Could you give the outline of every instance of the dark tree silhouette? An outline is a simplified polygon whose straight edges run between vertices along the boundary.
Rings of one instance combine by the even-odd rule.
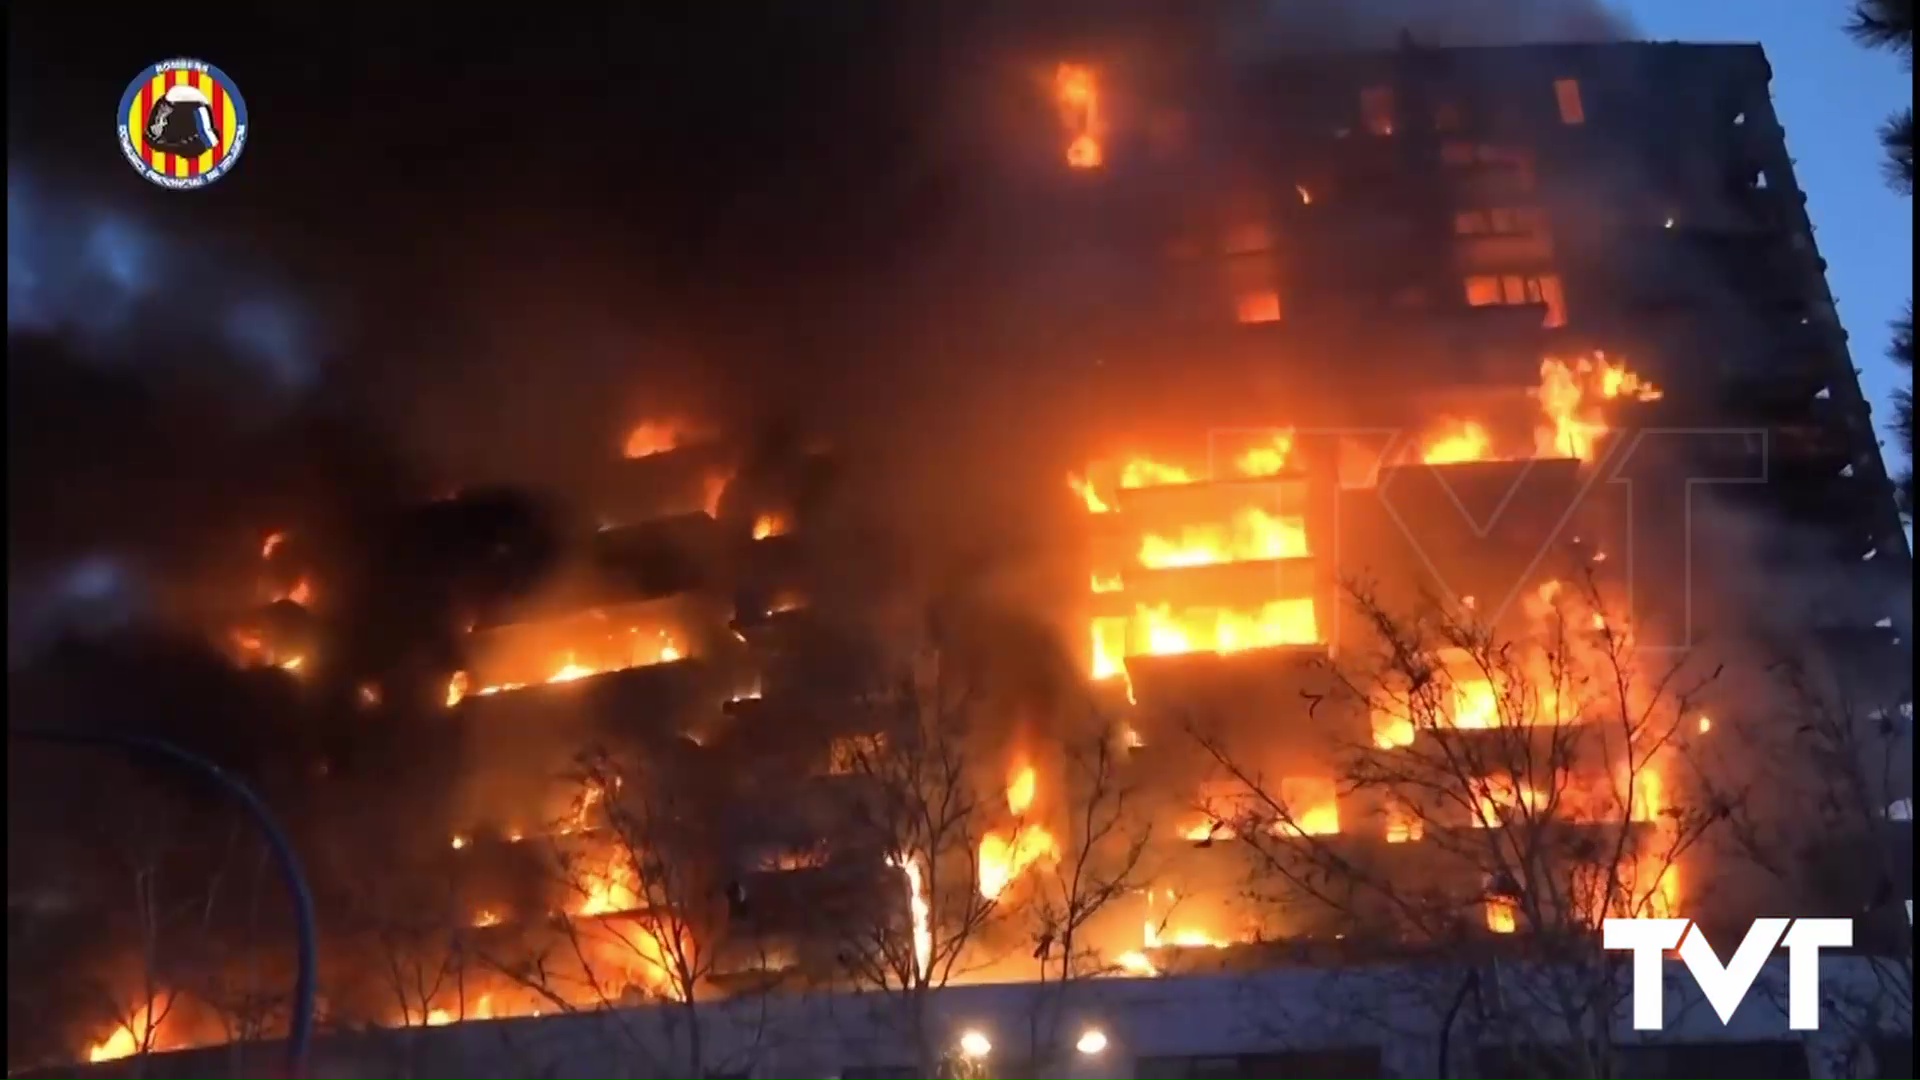
[[[1857,0],[1846,28],[1854,39],[1869,48],[1894,52],[1910,72],[1912,68],[1914,0]],[[1896,191],[1910,196],[1913,189],[1913,117],[1911,106],[1893,115],[1881,128],[1881,140],[1889,156],[1884,166],[1888,182]],[[1913,352],[1911,304],[1904,315],[1893,323],[1894,336],[1888,355],[1911,376]],[[1896,434],[1910,461],[1913,453],[1912,392],[1910,384],[1894,392]],[[1903,510],[1913,510],[1911,465],[1897,480]]]

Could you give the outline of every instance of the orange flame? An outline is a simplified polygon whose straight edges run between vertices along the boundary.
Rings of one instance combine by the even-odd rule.
[[[1262,477],[1276,475],[1285,469],[1291,457],[1294,446],[1294,433],[1290,428],[1274,434],[1266,445],[1249,448],[1235,459],[1235,466],[1239,473],[1248,477]]]
[[[1389,750],[1412,745],[1417,733],[1412,717],[1406,713],[1407,703],[1403,701],[1383,701],[1374,703],[1371,712],[1371,726],[1375,748]]]
[[[288,538],[288,534],[284,531],[276,531],[266,536],[261,549],[261,558],[270,559],[274,553]]]
[[[1491,681],[1485,677],[1458,678],[1453,685],[1453,705],[1452,724],[1455,728],[1474,730],[1498,726],[1501,720],[1499,698]]]
[[[988,900],[996,899],[1031,866],[1043,859],[1051,859],[1057,856],[1057,844],[1047,829],[1035,824],[1021,824],[1008,832],[996,831],[988,833],[982,840],[977,874],[980,894]]]
[[[1150,533],[1143,537],[1137,556],[1141,564],[1149,568],[1170,568],[1214,565],[1231,562],[1268,560],[1304,557],[1309,552],[1304,518],[1282,517],[1248,506],[1235,512],[1230,525],[1205,524],[1184,526],[1175,538]]]
[[[733,477],[723,472],[710,472],[703,477],[703,508],[708,516],[717,520],[719,516],[720,504]]]
[[[1120,483],[1121,489],[1135,489],[1160,486],[1171,486],[1195,483],[1199,479],[1185,468],[1143,457],[1136,457],[1125,462],[1122,468]]]
[[[889,864],[902,870],[907,885],[916,972],[923,979],[929,972],[932,960],[933,940],[931,925],[931,906],[927,895],[922,868],[918,859],[910,856],[890,856]]]
[[[1283,779],[1280,786],[1280,801],[1292,821],[1275,821],[1271,831],[1276,835],[1301,837],[1339,834],[1340,830],[1337,784],[1332,779],[1295,777]]]
[[[1209,651],[1224,654],[1283,645],[1313,644],[1320,639],[1311,597],[1268,602],[1250,613],[1220,608],[1191,608],[1175,613],[1168,604],[1136,606],[1128,655],[1140,654],[1166,656]]]
[[[629,459],[637,459],[671,451],[679,446],[684,433],[679,425],[672,421],[642,421],[629,430],[623,445],[623,455]]]
[[[1605,402],[1624,399],[1642,402],[1658,401],[1664,394],[1657,387],[1600,352],[1568,362],[1550,357],[1541,362],[1539,387],[1534,391],[1544,418],[1535,430],[1535,455],[1542,458],[1565,457],[1590,461],[1595,443],[1610,430],[1601,406]]]
[[[124,1058],[157,1046],[158,1026],[169,1014],[172,1002],[169,994],[162,992],[137,1009],[106,1038],[87,1047],[86,1057],[89,1062],[101,1062]]]
[[[1489,777],[1475,784],[1472,825],[1477,828],[1500,828],[1506,825],[1508,816],[1522,810],[1532,813],[1542,810],[1546,799],[1528,784],[1503,777]]]
[[[1549,357],[1541,360],[1538,385],[1529,391],[1540,411],[1533,430],[1532,458],[1590,460],[1597,442],[1610,430],[1606,406],[1615,401],[1651,402],[1661,399],[1663,393],[1650,382],[1600,352],[1568,360]],[[1446,465],[1465,462],[1510,460],[1528,456],[1513,446],[1498,446],[1493,432],[1483,421],[1448,417],[1420,440],[1419,457],[1425,464]]]
[[[981,841],[977,874],[980,894],[987,899],[996,899],[1031,866],[1040,860],[1058,858],[1058,845],[1051,833],[1040,824],[1020,820],[1009,829],[989,832]],[[1038,791],[1038,774],[1031,764],[1020,762],[1010,772],[1006,794],[1009,811],[1017,818],[1023,818],[1032,807]]]
[[[1622,772],[1631,774],[1629,778],[1623,775],[1620,786],[1624,789],[1630,789],[1631,799],[1630,819],[1639,822],[1651,822],[1659,820],[1666,811],[1665,787],[1664,778],[1651,761],[1645,761],[1636,771],[1623,764]]]
[[[542,682],[546,684],[564,684],[618,671],[678,661],[686,655],[673,636],[663,630],[650,637],[641,634],[636,627],[629,631],[634,635],[624,658],[599,665],[580,662],[576,653],[567,652]],[[445,698],[446,706],[453,707],[469,696],[487,696],[524,689],[528,684],[520,682],[506,682],[473,688],[468,673],[455,672],[449,681]]]
[[[765,539],[771,537],[783,535],[789,531],[789,524],[783,515],[768,512],[757,517],[754,523],[752,535],[755,540]]]
[[[1074,475],[1068,475],[1068,486],[1083,498],[1089,513],[1106,513],[1111,511],[1110,505],[1103,500],[1090,483]]]
[[[1055,79],[1055,98],[1070,137],[1065,158],[1070,167],[1077,169],[1099,168],[1103,163],[1104,154],[1099,135],[1102,129],[1097,84],[1092,70],[1082,65],[1062,63],[1057,69]]]
[[[1424,835],[1424,820],[1409,807],[1395,804],[1389,806],[1386,836],[1388,843],[1402,843],[1419,841]]]
[[[1429,436],[1421,452],[1421,461],[1431,465],[1443,465],[1474,461],[1490,460],[1493,456],[1491,436],[1483,424],[1473,421],[1463,421],[1450,418],[1443,421],[1440,432]]]
[[[1489,930],[1495,933],[1504,934],[1514,933],[1517,928],[1517,909],[1512,900],[1501,897],[1492,897],[1487,900],[1485,906],[1486,923]]]
[[[1010,812],[1017,816],[1024,816],[1032,806],[1037,790],[1037,774],[1033,766],[1024,764],[1015,769],[1009,780],[1007,791],[1007,800]]]
[[[581,916],[594,916],[635,910],[641,906],[638,874],[626,852],[616,850],[604,864],[583,868],[575,884],[580,893],[574,914]]]
[[[1235,839],[1237,835],[1236,831],[1230,826],[1211,818],[1204,818],[1181,831],[1182,839],[1196,843],[1211,841],[1225,841]]]
[[[1145,949],[1180,948],[1226,948],[1230,942],[1206,931],[1188,926],[1179,927],[1163,926],[1168,917],[1155,918],[1156,893],[1148,890],[1148,915],[1143,928],[1143,945]],[[1179,897],[1172,889],[1166,889],[1163,896],[1169,905],[1176,903]]]

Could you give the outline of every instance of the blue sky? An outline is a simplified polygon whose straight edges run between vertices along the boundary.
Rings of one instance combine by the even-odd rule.
[[[1912,100],[1912,77],[1893,55],[1863,50],[1841,30],[1850,6],[1845,0],[1616,0],[1615,6],[1637,22],[1641,37],[1653,40],[1760,42],[1773,65],[1773,94],[1801,187],[1807,192],[1819,250],[1829,263],[1829,281],[1879,427],[1891,420],[1890,391],[1905,374],[1884,357],[1889,323],[1912,293],[1913,221],[1911,200],[1895,194],[1883,184],[1877,129],[1888,113]],[[1903,455],[1886,434],[1889,469],[1896,469]]]

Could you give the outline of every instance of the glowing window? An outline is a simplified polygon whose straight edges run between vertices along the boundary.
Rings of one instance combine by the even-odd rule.
[[[1280,300],[1277,291],[1268,289],[1244,293],[1239,296],[1236,305],[1236,313],[1238,321],[1243,324],[1271,323],[1280,321],[1282,316]]]
[[[1566,322],[1565,298],[1561,278],[1556,274],[1542,275],[1538,280],[1539,301],[1545,304],[1547,310],[1543,323],[1544,327],[1554,328],[1564,326]]]
[[[1569,78],[1555,80],[1554,89],[1560,117],[1563,123],[1570,126],[1583,124],[1585,120],[1584,110],[1580,87],[1578,80]]]
[[[1485,912],[1487,928],[1492,932],[1502,934],[1511,934],[1517,930],[1517,908],[1511,899],[1502,897],[1491,897],[1486,901]]]
[[[1363,89],[1360,96],[1363,128],[1370,134],[1378,136],[1392,135],[1394,131],[1394,95],[1391,86],[1376,86]]]
[[[1534,275],[1473,276],[1463,280],[1467,304],[1474,307],[1505,305],[1544,305],[1547,310],[1542,323],[1547,327],[1562,327],[1566,321],[1564,287],[1558,274]]]

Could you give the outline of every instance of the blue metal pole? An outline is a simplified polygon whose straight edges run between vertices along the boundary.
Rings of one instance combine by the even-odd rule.
[[[297,940],[296,980],[286,1048],[286,1067],[289,1078],[304,1077],[306,1057],[311,1035],[317,980],[317,934],[312,897],[299,859],[283,829],[258,795],[243,781],[207,759],[164,740],[138,734],[71,732],[40,729],[9,729],[10,736],[21,740],[70,745],[115,747],[131,751],[143,751],[168,760],[202,776],[234,798],[248,812],[266,839],[295,908]]]

